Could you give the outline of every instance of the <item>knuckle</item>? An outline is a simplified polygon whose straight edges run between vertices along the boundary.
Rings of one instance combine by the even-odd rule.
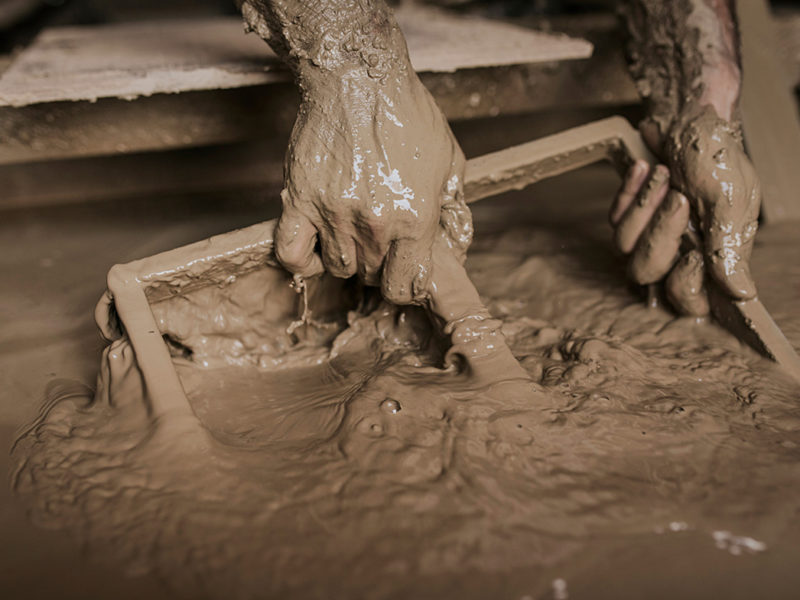
[[[379,239],[385,237],[388,229],[387,219],[383,216],[377,214],[370,209],[362,219],[362,221],[367,229],[374,238]]]

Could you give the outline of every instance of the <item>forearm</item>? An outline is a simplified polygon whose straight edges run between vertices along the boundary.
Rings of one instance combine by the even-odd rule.
[[[304,93],[308,93],[329,80],[349,76],[366,77],[365,81],[381,85],[389,77],[401,77],[411,71],[404,39],[390,9],[383,0],[237,0],[247,24],[266,41],[293,71]]]
[[[643,97],[648,104],[650,116],[665,136],[678,116],[707,106],[712,107],[720,118],[730,121],[734,119],[741,85],[741,78],[738,35],[733,0],[624,0],[621,4],[621,11],[628,35],[628,56],[632,74]]]

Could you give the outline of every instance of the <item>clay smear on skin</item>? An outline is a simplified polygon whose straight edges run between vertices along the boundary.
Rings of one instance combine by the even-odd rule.
[[[706,534],[710,545],[719,531],[771,545],[768,531],[782,531],[779,519],[800,509],[800,413],[797,386],[766,361],[745,350],[725,331],[647,308],[625,290],[622,274],[607,251],[606,236],[576,235],[527,227],[481,236],[472,252],[468,269],[516,355],[543,391],[523,398],[505,384],[438,369],[442,349],[421,309],[356,311],[334,342],[300,344],[298,359],[273,344],[280,361],[240,361],[240,366],[204,367],[182,357],[175,360],[194,408],[208,435],[199,435],[174,423],[153,424],[147,416],[129,349],[122,343],[111,349],[99,399],[86,389],[52,388],[47,410],[15,447],[16,489],[29,503],[37,523],[70,530],[99,557],[125,565],[131,573],[153,572],[180,596],[225,598],[280,597],[384,597],[424,593],[426,578],[475,579],[517,567],[529,569],[533,581],[542,570],[606,539],[658,534],[675,522]],[[797,318],[789,299],[776,309],[792,336]],[[264,355],[277,330],[264,330],[257,350]],[[335,347],[336,357],[316,364]]]

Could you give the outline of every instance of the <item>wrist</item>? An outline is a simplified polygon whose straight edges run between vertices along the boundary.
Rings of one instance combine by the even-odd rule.
[[[711,104],[702,104],[698,103],[683,110],[673,121],[668,132],[666,141],[673,144],[678,140],[682,140],[682,144],[697,144],[697,136],[712,136],[742,145],[742,134],[740,122],[734,118],[727,118],[719,114],[715,106]]]
[[[718,117],[727,121],[734,121],[741,88],[741,70],[735,62],[724,59],[706,66],[703,71],[703,87],[698,101],[700,105],[713,108]]]
[[[404,96],[413,95],[415,83],[421,85],[417,76],[408,63],[393,65],[391,72],[376,71],[371,67],[353,61],[345,61],[323,67],[313,63],[301,64],[297,71],[296,76],[304,102],[318,104],[351,106],[357,104],[366,109],[381,100],[402,104]]]
[[[738,114],[738,91],[736,97],[729,102],[720,95],[715,96],[715,102],[701,96],[695,100],[688,102],[676,112],[658,111],[651,111],[647,118],[640,125],[640,129],[652,150],[658,154],[663,154],[666,149],[676,147],[685,136],[687,129],[697,129],[697,124],[702,124],[702,129],[714,130],[724,134],[742,145],[741,125]]]
[[[402,33],[393,20],[357,27],[352,31],[326,34],[307,52],[296,56],[295,75],[303,91],[323,92],[328,88],[336,89],[359,82],[359,86],[368,89],[383,85],[390,79],[402,82],[413,72]]]

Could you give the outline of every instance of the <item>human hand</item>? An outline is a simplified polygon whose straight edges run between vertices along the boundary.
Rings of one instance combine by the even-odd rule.
[[[611,209],[610,220],[615,230],[615,244],[622,253],[630,256],[630,275],[639,284],[649,284],[664,279],[668,298],[679,312],[696,316],[706,315],[709,311],[705,282],[710,275],[723,291],[737,299],[753,298],[757,293],[749,268],[749,260],[756,231],[761,198],[760,185],[753,166],[744,151],[739,135],[727,121],[718,117],[712,108],[706,106],[702,111],[679,121],[665,140],[660,139],[655,129],[646,125],[642,128],[645,139],[652,148],[660,151],[665,163],[652,169],[645,161],[639,161],[631,167]],[[703,240],[695,245],[682,243],[681,238],[687,228],[701,234]]]
[[[284,189],[282,193],[283,211],[275,232],[276,258],[290,271],[301,276],[312,276],[326,269],[335,276],[345,278],[356,274],[368,285],[380,285],[385,299],[397,304],[422,303],[427,297],[434,237],[444,234],[452,251],[462,259],[472,238],[472,218],[463,198],[464,156],[438,106],[410,68],[406,73],[377,80],[355,71],[321,82],[313,81],[313,89],[306,89],[287,154]]]

